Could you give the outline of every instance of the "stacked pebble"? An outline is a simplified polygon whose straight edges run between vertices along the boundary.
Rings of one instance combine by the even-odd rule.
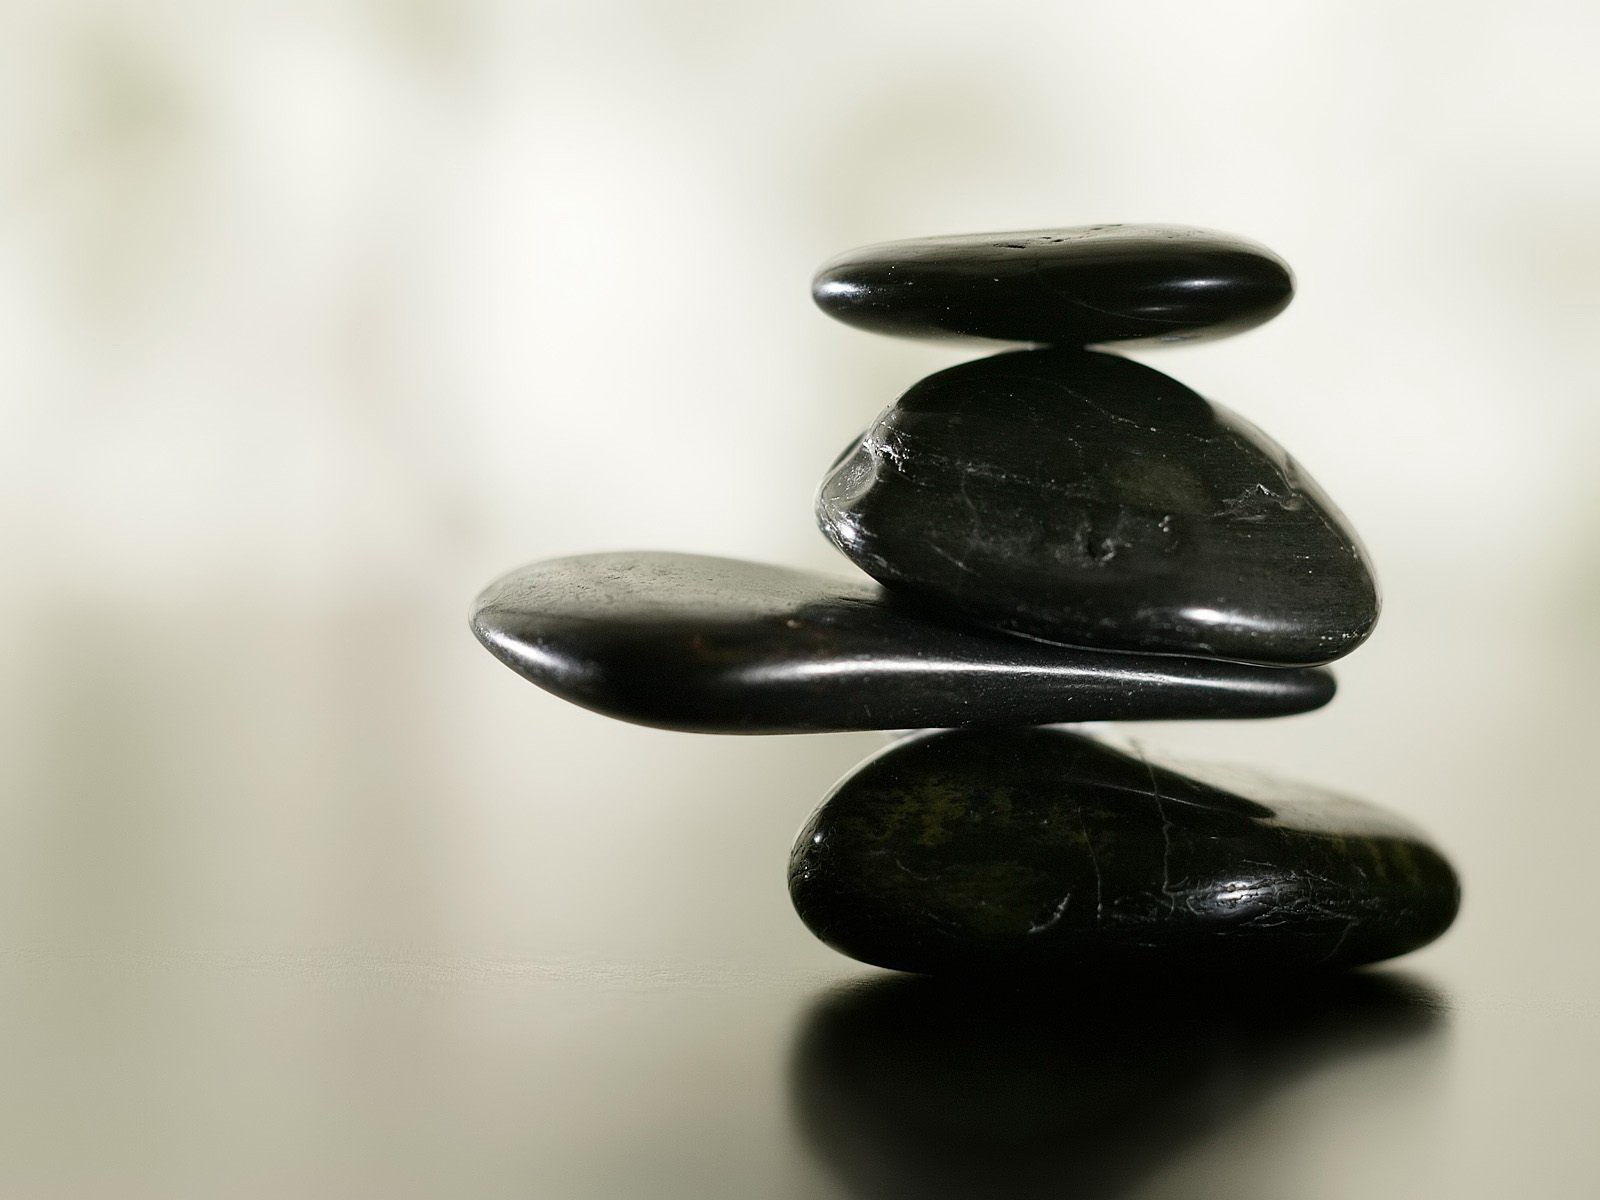
[[[800,916],[825,943],[866,962],[919,973],[1063,973],[1089,968],[1275,970],[1345,967],[1399,955],[1435,939],[1453,921],[1460,895],[1451,866],[1405,822],[1354,800],[1250,773],[1167,765],[1141,749],[1047,725],[1125,719],[1270,716],[1316,709],[1334,694],[1326,663],[1357,647],[1379,614],[1375,579],[1354,532],[1318,487],[1264,433],[1160,373],[1090,345],[1213,338],[1259,325],[1286,307],[1294,288],[1288,268],[1265,248],[1227,235],[1169,226],[1094,226],[1032,233],[933,238],[868,247],[833,260],[815,279],[814,298],[831,316],[874,332],[1034,343],[930,375],[884,412],[833,466],[816,501],[823,532],[877,584],[746,562],[666,553],[610,553],[538,563],[505,576],[479,596],[472,624],[482,643],[517,672],[565,699],[621,719],[687,731],[762,733],[915,728],[944,730],[900,740],[846,776],[803,828],[790,861],[790,892]]]

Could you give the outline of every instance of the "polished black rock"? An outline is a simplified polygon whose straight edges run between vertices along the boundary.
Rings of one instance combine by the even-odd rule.
[[[1238,333],[1267,321],[1289,305],[1294,279],[1286,264],[1265,247],[1231,235],[1172,225],[1096,225],[1029,232],[920,238],[874,245],[851,251],[825,264],[813,281],[813,298],[826,313],[848,324],[874,332],[925,337],[971,337],[1074,346],[1140,340],[1196,340]]]
[[[996,355],[937,372],[915,385],[841,457],[821,486],[816,508],[823,532],[861,568],[885,584],[1000,629],[1063,644],[1286,665],[1325,663],[1357,647],[1374,625],[1380,608],[1375,580],[1355,533],[1320,489],[1276,444],[1244,420],[1157,371],[1114,355],[1065,350],[1031,350]]]
[[[778,733],[941,726],[1029,724],[1106,719],[1270,716],[1310,710],[1330,700],[1335,684],[1327,671],[1283,671],[1207,661],[1071,650],[955,625],[904,608],[871,582],[737,560],[669,553],[609,553],[539,562],[506,575],[481,593],[472,618],[473,631],[492,653],[525,677],[568,701],[623,720],[689,732]]]
[[[835,788],[799,834],[790,863],[789,886],[798,914],[821,940],[849,956],[884,967],[931,974],[1068,973],[1108,970],[1262,972],[1354,966],[1409,952],[1441,935],[1455,917],[1460,895],[1454,870],[1415,830],[1381,810],[1327,792],[1238,770],[1166,766],[1147,755],[1058,728],[948,732],[902,741],[863,764]]]

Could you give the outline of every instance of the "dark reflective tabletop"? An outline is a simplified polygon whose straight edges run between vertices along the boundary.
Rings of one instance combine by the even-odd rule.
[[[1520,657],[1550,703],[1519,721],[1515,691],[1474,700],[1463,678],[1458,712],[1489,705],[1477,735],[1400,718],[1353,657],[1340,701],[1321,713],[1275,721],[1149,726],[1143,735],[1189,757],[1251,762],[1384,801],[1430,830],[1460,867],[1467,897],[1459,923],[1441,942],[1397,963],[1311,989],[1154,982],[1130,992],[1090,979],[1044,989],[951,987],[858,966],[816,944],[791,912],[784,880],[789,839],[830,784],[883,742],[879,734],[752,738],[675,735],[608,722],[542,695],[424,613],[369,612],[302,623],[268,618],[226,658],[205,654],[207,619],[106,618],[40,673],[6,816],[0,1175],[9,1195],[499,1195],[559,1198],[876,1197],[1580,1197],[1600,1186],[1600,1023],[1589,861],[1597,810],[1585,777],[1581,664],[1525,642]],[[296,670],[316,686],[259,694]],[[165,662],[159,686],[139,668]]]

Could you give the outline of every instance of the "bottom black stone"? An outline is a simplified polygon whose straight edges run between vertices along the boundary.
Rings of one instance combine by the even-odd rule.
[[[1177,768],[1066,729],[1030,728],[987,732],[945,732],[902,741],[870,759],[838,785],[800,832],[790,864],[790,892],[799,915],[821,940],[850,957],[889,968],[930,974],[1059,973],[1086,969],[1275,971],[1342,968],[1400,955],[1432,941],[1449,927],[1459,906],[1455,871],[1416,829],[1377,808],[1332,793],[1231,768]]]

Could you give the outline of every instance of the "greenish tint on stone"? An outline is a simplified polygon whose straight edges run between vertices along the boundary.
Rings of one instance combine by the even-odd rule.
[[[1032,728],[985,732],[948,732],[902,741],[865,763],[836,788],[801,831],[790,864],[790,893],[803,920],[824,942],[853,957],[885,967],[926,973],[1061,972],[1102,966],[1151,969],[1336,969],[1393,957],[1432,941],[1449,927],[1459,905],[1459,887],[1451,865],[1410,826],[1375,807],[1317,789],[1227,768],[1176,768],[1069,730]]]

